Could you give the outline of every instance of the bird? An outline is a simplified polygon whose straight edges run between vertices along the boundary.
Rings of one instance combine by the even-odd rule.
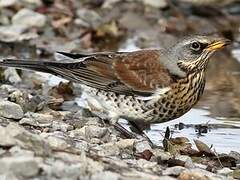
[[[117,129],[126,132],[124,128],[119,125],[118,121],[121,117],[129,121],[141,134],[144,129],[145,125],[150,125],[156,123],[161,123],[175,119],[187,113],[199,100],[203,93],[206,80],[206,71],[210,58],[217,50],[221,49],[230,44],[230,40],[214,35],[191,35],[181,39],[172,46],[164,49],[144,49],[131,52],[102,52],[87,54],[60,52],[56,52],[72,61],[42,61],[19,59],[4,59],[0,62],[0,66],[5,67],[13,67],[21,69],[26,69],[48,73],[64,78],[73,82],[82,84],[85,88],[82,93],[85,95],[88,106],[92,112],[103,114],[110,119],[112,124],[116,125]]]

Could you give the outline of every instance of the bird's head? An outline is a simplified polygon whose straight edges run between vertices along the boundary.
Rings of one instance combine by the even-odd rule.
[[[208,63],[209,58],[212,56],[215,51],[221,49],[227,45],[230,44],[230,40],[227,40],[227,39],[214,36],[202,36],[198,35],[200,36],[194,36],[186,38],[176,44],[171,48],[170,53],[174,54],[175,60],[180,68],[186,72],[190,72],[197,71],[201,69],[205,69]]]

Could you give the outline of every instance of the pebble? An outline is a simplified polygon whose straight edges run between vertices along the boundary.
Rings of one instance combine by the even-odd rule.
[[[20,83],[22,80],[18,74],[15,68],[14,68],[8,67],[10,68],[7,68],[4,72],[5,79],[14,84]]]
[[[96,28],[102,23],[102,19],[99,14],[98,15],[95,11],[87,9],[82,8],[78,10],[77,9],[77,13],[78,19],[76,19],[75,23],[81,25],[85,27],[91,27],[95,29]]]
[[[24,32],[28,29],[27,28],[25,25],[19,24],[12,24],[14,25],[10,25],[0,26],[0,40],[4,42],[13,42],[27,40],[36,38],[39,36],[36,33],[32,32]]]
[[[85,136],[90,139],[93,138],[104,138],[102,137],[106,135],[109,134],[109,132],[107,128],[105,127],[101,127],[93,125],[89,125],[91,126],[86,126],[85,131]]]
[[[22,109],[20,105],[14,103],[9,101],[0,100],[0,116],[3,117],[11,119],[19,120],[19,119],[23,118],[23,116],[24,114]]]
[[[151,6],[155,8],[164,8],[168,5],[167,4],[166,0],[142,0],[145,5],[147,5]]]
[[[51,125],[53,120],[53,116],[52,115],[36,113],[31,112],[27,112],[24,116],[24,118],[22,118],[19,122],[20,124],[29,125],[37,127],[47,127]]]
[[[162,172],[163,175],[167,175],[176,176],[181,175],[179,174],[185,170],[187,169],[181,166],[173,166],[175,167],[171,167],[164,170]]]
[[[179,160],[180,160],[186,163],[183,165],[187,168],[194,168],[195,166],[193,163],[192,159],[191,158],[191,157],[184,155],[180,155],[175,158]]]
[[[35,27],[42,27],[46,25],[47,20],[46,16],[43,15],[39,13],[33,11],[29,9],[24,8],[20,10],[19,10],[17,14],[14,15],[12,19],[12,23],[15,24],[20,25],[18,24],[24,25],[28,28]]]
[[[118,174],[110,171],[105,171],[103,172],[97,173],[91,176],[91,180],[107,180],[105,179],[110,180],[117,180],[122,179],[119,177],[122,177]]]
[[[146,150],[151,150],[152,149],[151,146],[150,146],[148,141],[144,140],[139,140],[141,141],[136,141],[134,144],[134,148],[136,153],[141,153],[145,151]]]
[[[39,170],[38,162],[37,162],[36,158],[28,157],[4,157],[0,159],[0,165],[1,163],[0,170],[0,174],[8,173],[12,173],[16,175],[17,176],[21,176],[27,178],[28,178],[32,177],[38,174]]]
[[[0,0],[0,8],[8,7],[13,5],[17,3],[17,0]]]

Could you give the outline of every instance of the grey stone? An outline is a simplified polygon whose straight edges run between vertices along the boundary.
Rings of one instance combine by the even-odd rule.
[[[101,127],[93,125],[89,125],[91,126],[86,126],[85,130],[85,134],[87,138],[91,139],[92,138],[101,138],[109,133],[108,129],[105,127]]]
[[[80,20],[77,20],[76,24],[77,23],[82,23],[79,25],[85,26],[86,28],[86,26],[94,28],[96,28],[102,23],[102,19],[95,11],[87,9],[82,8],[78,10],[77,11],[77,16],[78,16]]]
[[[68,131],[73,130],[73,126],[66,123],[62,121],[53,121],[52,124],[52,130],[55,131],[59,130],[63,132],[67,132]]]
[[[53,120],[53,116],[52,115],[44,114],[37,113],[27,112],[24,117],[24,118],[19,121],[20,124],[25,124],[38,127],[47,127],[51,125]]]
[[[0,8],[12,6],[17,3],[17,0],[0,0]]]
[[[12,68],[11,67],[7,68],[4,72],[5,80],[6,78],[9,82],[17,84],[18,83],[22,81],[15,68]]]
[[[105,179],[110,180],[118,180],[120,179],[120,175],[116,173],[109,171],[105,171],[103,172],[97,173],[91,176],[91,180],[107,180]]]
[[[27,28],[25,25],[17,24],[12,24],[14,25],[10,25],[0,26],[0,40],[4,42],[11,42],[27,40],[36,38],[39,36],[36,33],[32,32],[24,32],[28,29]]]
[[[185,164],[184,166],[187,168],[194,168],[195,166],[193,162],[192,161],[191,157],[190,157],[186,155],[180,155],[175,158],[179,160],[180,160],[186,163]]]
[[[10,152],[12,156],[18,157],[21,156],[30,157],[34,157],[34,152],[28,150],[22,149],[18,146],[16,146],[12,147],[9,151]]]
[[[8,172],[12,173],[18,176],[28,177],[32,177],[35,176],[39,172],[39,168],[37,160],[35,158],[27,157],[4,157],[0,159],[0,165],[1,163],[0,170],[0,174],[2,174]]]
[[[234,171],[226,167],[224,168],[223,168],[219,170],[217,170],[217,174],[224,175],[225,176],[233,172]]]
[[[24,114],[23,115],[23,111],[20,105],[14,103],[9,101],[0,100],[0,116],[11,119],[15,119],[18,120],[22,118]]]
[[[177,176],[185,170],[186,170],[186,168],[181,166],[173,166],[175,167],[171,167],[166,169],[162,171],[162,174],[165,175]]]
[[[152,149],[148,142],[149,141],[143,140],[139,140],[141,141],[136,141],[134,144],[135,152],[137,153],[141,153],[146,150],[151,150]]]
[[[93,148],[92,149],[97,152],[98,155],[103,156],[118,156],[120,153],[120,149],[116,144],[116,143],[109,142],[99,146],[100,145],[98,145]]]
[[[29,9],[24,8],[19,11],[18,12],[18,13],[13,16],[12,21],[13,24],[19,24],[24,25],[29,28],[34,27],[42,27],[46,25],[47,20],[46,16],[43,15],[39,13],[37,13]]]
[[[230,151],[229,156],[233,157],[235,159],[240,162],[240,153],[235,151]]]
[[[166,0],[142,0],[145,5],[147,5],[151,6],[155,8],[164,8],[168,5],[167,4]]]

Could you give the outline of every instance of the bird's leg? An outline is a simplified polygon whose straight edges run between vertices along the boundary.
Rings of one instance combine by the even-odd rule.
[[[125,136],[126,138],[135,139],[138,137],[133,133],[129,131],[120,124],[121,123],[115,122],[113,125],[115,129]]]
[[[154,147],[154,144],[151,140],[146,134],[141,127],[134,122],[133,121],[129,121],[129,124],[133,127],[137,134],[140,134],[142,136],[150,143],[151,147]]]

